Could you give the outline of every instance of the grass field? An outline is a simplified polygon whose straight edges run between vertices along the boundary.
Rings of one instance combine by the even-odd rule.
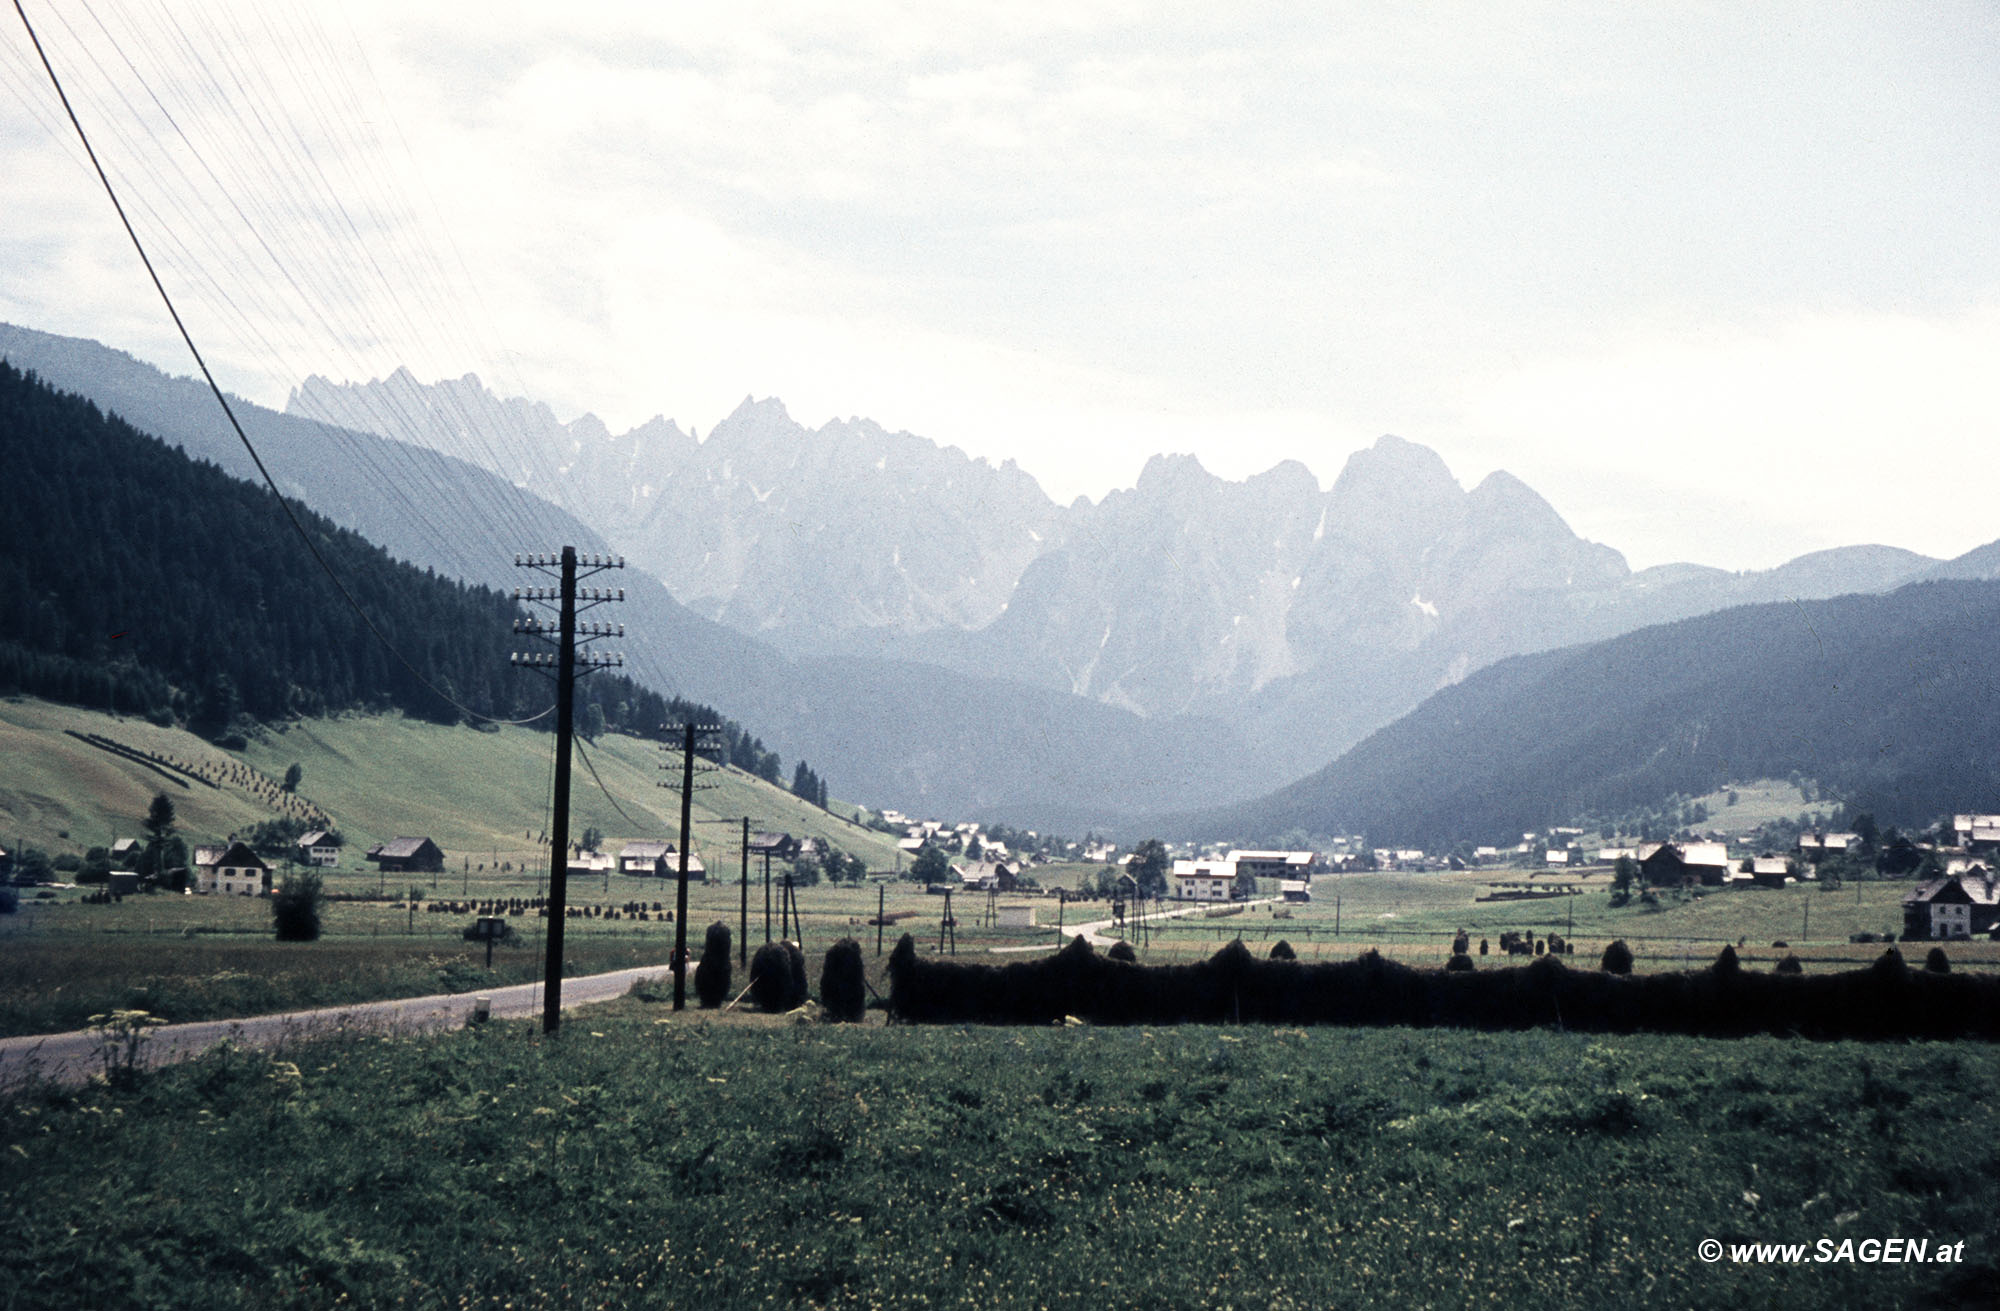
[[[86,905],[69,891],[0,919],[0,1036],[70,1029],[113,1007],[141,1007],[174,1021],[227,1018],[272,1010],[485,987],[539,977],[545,922],[530,913],[513,919],[517,943],[499,948],[488,973],[481,948],[462,940],[478,900],[536,897],[546,889],[543,872],[486,868],[417,879],[425,901],[344,900],[328,903],[321,942],[285,945],[272,940],[269,905],[261,899],[152,895],[109,905]],[[1848,942],[1853,931],[1879,932],[1899,922],[1904,883],[1732,890],[1680,901],[1668,896],[1657,912],[1611,907],[1604,878],[1553,877],[1584,888],[1580,896],[1536,903],[1480,901],[1495,885],[1553,880],[1485,870],[1475,874],[1370,874],[1320,880],[1311,905],[1251,907],[1153,923],[1141,956],[1156,963],[1205,957],[1239,935],[1261,956],[1281,937],[1305,960],[1345,960],[1368,948],[1417,966],[1440,967],[1459,928],[1496,945],[1481,965],[1502,965],[1496,944],[1502,930],[1564,934],[1577,944],[1573,965],[1593,967],[1612,938],[1631,943],[1642,971],[1700,968],[1737,940],[1746,968],[1767,969],[1794,953],[1813,971],[1854,968],[1875,959],[1883,946]],[[568,923],[566,962],[571,973],[668,962],[675,928],[652,911],[673,906],[672,881],[613,876],[571,881],[569,903],[597,913]],[[883,887],[813,887],[797,891],[801,920],[786,926],[774,892],[771,931],[801,938],[811,958],[843,936],[859,938],[873,966],[878,931],[867,923],[879,904],[904,917],[878,935],[887,949],[907,930],[925,953],[939,951],[943,899],[899,881]],[[1040,928],[1001,928],[988,923],[990,899],[975,894],[952,899],[959,955],[1055,942],[1056,899],[1015,894],[993,900],[1036,905]],[[740,933],[743,891],[733,877],[690,886],[689,942],[697,950],[706,926],[719,919]],[[1949,943],[1956,969],[2000,969],[2000,943]],[[348,870],[331,874],[329,889],[357,897],[395,888],[374,874]],[[759,867],[749,888],[748,943],[765,941],[764,891]],[[1061,909],[1069,924],[1109,917],[1108,903],[1090,901]],[[649,910],[643,921],[622,914],[636,902]]]
[[[1424,1032],[1205,1028],[976,1030],[798,1025],[784,1017],[678,1015],[634,999],[593,1011],[549,1042],[521,1023],[408,1040],[349,1038],[265,1054],[226,1052],[117,1086],[0,1101],[0,1197],[20,1222],[0,1250],[0,1307],[516,1306],[1324,1307],[1329,1306],[1968,1306],[1991,1294],[2000,1188],[2000,1108],[1987,1095],[2000,1071],[1994,1048]],[[1963,1262],[1762,1264],[1700,1258],[1699,1241],[1817,1243],[1895,1237],[1965,1245]]]
[[[150,769],[76,741],[65,730],[89,733],[196,764],[240,762],[276,780],[295,762],[303,768],[300,794],[324,808],[349,842],[342,860],[352,874],[369,845],[401,835],[430,835],[446,852],[455,873],[463,863],[545,867],[552,764],[551,735],[514,727],[490,733],[387,716],[346,716],[269,728],[239,752],[228,752],[182,730],[29,699],[0,700],[0,845],[74,853],[138,834],[152,795],[167,792],[179,811],[180,830],[190,843],[213,842],[276,814],[244,788],[178,787]],[[830,840],[874,869],[897,869],[895,842],[733,769],[704,773],[695,801],[696,849],[709,864],[734,865],[740,834],[737,817],[752,814],[760,827]],[[679,820],[678,792],[660,787],[664,756],[657,744],[611,733],[586,749],[616,807],[580,762],[573,772],[571,838],[596,826],[614,853],[629,838],[675,837]]]

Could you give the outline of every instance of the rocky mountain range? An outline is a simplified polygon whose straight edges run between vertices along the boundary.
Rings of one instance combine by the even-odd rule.
[[[1465,490],[1433,450],[1389,435],[1351,456],[1330,488],[1295,461],[1237,483],[1208,473],[1193,456],[1155,456],[1132,488],[1058,507],[1027,473],[855,418],[807,430],[773,400],[747,400],[703,439],[662,418],[616,436],[590,414],[565,425],[544,407],[498,398],[471,377],[425,389],[404,373],[365,385],[309,380],[287,408],[364,428],[388,411],[441,417],[393,436],[479,458],[455,416],[479,416],[508,454],[487,467],[521,476],[593,527],[699,613],[803,656],[834,652],[923,664],[1083,697],[1157,722],[1187,715],[1239,724],[1272,784],[1311,771],[1440,689],[1503,657],[1571,645],[1735,605],[1890,589],[1939,569],[1939,561],[1898,549],[1865,545],[1815,553],[1773,570],[1737,573],[1685,563],[1633,572],[1615,549],[1579,538],[1540,494],[1502,471]]]
[[[589,415],[564,424],[544,405],[497,397],[474,377],[430,385],[402,372],[366,385],[307,382],[283,413],[241,407],[287,492],[413,561],[468,580],[505,584],[511,572],[496,543],[532,550],[563,541],[626,554],[634,665],[653,686],[717,705],[790,759],[807,757],[837,795],[879,805],[1081,830],[1254,797],[1314,771],[1441,689],[1494,662],[1748,603],[1884,591],[1917,578],[2000,576],[1995,547],[1943,564],[1890,547],[1843,547],[1749,574],[1682,564],[1632,572],[1614,549],[1579,538],[1539,494],[1503,472],[1465,490],[1433,451],[1390,436],[1353,455],[1329,488],[1295,462],[1240,482],[1215,477],[1189,456],[1157,456],[1132,488],[1058,507],[1025,472],[856,418],[806,430],[775,401],[747,401],[705,437],[661,417],[619,434]],[[0,325],[0,352],[186,449],[243,473],[248,463],[203,389],[99,345]]]

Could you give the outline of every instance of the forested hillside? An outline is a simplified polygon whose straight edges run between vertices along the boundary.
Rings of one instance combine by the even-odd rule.
[[[1742,607],[1597,643],[1502,662],[1446,689],[1319,772],[1258,802],[1213,812],[1185,826],[1192,832],[1256,838],[1292,831],[1367,833],[1372,841],[1442,847],[1460,840],[1512,842],[1524,831],[1645,809],[1675,794],[1696,797],[1736,780],[1801,776],[1819,780],[1823,794],[1897,824],[1925,824],[1942,813],[2000,807],[2000,702],[1991,653],[2000,646],[2000,583],[1931,581],[1887,594]]]
[[[407,667],[376,638],[322,572],[266,490],[222,473],[0,360],[0,480],[16,492],[9,514],[0,517],[0,690],[179,721],[213,736],[239,715],[261,720],[358,708],[387,709],[446,723],[461,717],[426,681],[480,715],[514,719],[540,711],[552,700],[548,680],[509,666],[515,603],[498,591],[465,585],[392,560],[383,550],[302,507],[294,507],[315,543],[368,615],[416,670]],[[579,723],[622,725],[643,733],[688,714],[713,722],[714,712],[665,698],[620,676],[599,673],[579,682]],[[732,731],[732,754],[775,776],[778,762],[757,760],[755,742]]]

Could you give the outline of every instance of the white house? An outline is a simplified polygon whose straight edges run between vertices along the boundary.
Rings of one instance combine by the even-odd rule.
[[[1172,862],[1172,886],[1174,894],[1178,899],[1200,901],[1230,901],[1235,874],[1233,863],[1228,861],[1183,859]]]
[[[300,836],[297,843],[298,860],[302,863],[321,868],[332,868],[338,865],[340,845],[329,832],[321,830],[315,830]]]
[[[251,896],[260,895],[268,890],[269,867],[245,842],[237,841],[220,850],[209,865],[203,866],[197,859],[196,878],[198,892]],[[217,851],[216,847],[199,850]]]

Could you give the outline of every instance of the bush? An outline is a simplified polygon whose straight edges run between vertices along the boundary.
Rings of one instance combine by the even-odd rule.
[[[1471,955],[1464,953],[1454,953],[1448,960],[1445,967],[1447,972],[1470,972],[1475,970],[1475,965]]]
[[[866,1006],[866,985],[863,955],[859,943],[851,938],[843,938],[829,949],[825,956],[820,984],[820,1001],[829,1019],[839,1022],[861,1022]]]
[[[732,981],[732,934],[727,924],[719,921],[710,925],[706,933],[701,957],[694,974],[695,991],[702,1007],[711,1009],[723,1005],[729,998]]]
[[[1136,964],[1137,958],[1135,950],[1128,941],[1120,940],[1113,945],[1106,953],[1108,959],[1116,960]]]
[[[1279,940],[1270,949],[1269,958],[1273,960],[1296,960],[1296,953],[1287,941]]]
[[[306,870],[287,875],[280,889],[271,900],[276,938],[280,941],[314,941],[321,935],[322,880],[317,872]]]
[[[1634,962],[1633,954],[1625,941],[1621,939],[1613,942],[1606,948],[1601,959],[1600,968],[1605,973],[1619,975],[1631,975]]]
[[[1803,966],[1796,954],[1789,953],[1776,967],[1776,973],[1784,975],[1803,975]]]
[[[19,900],[17,891],[9,884],[0,883],[0,915],[10,915],[17,912]]]
[[[1936,974],[1948,974],[1950,970],[1949,961],[1942,947],[1933,946],[1927,955],[1924,967],[1925,972]]]

